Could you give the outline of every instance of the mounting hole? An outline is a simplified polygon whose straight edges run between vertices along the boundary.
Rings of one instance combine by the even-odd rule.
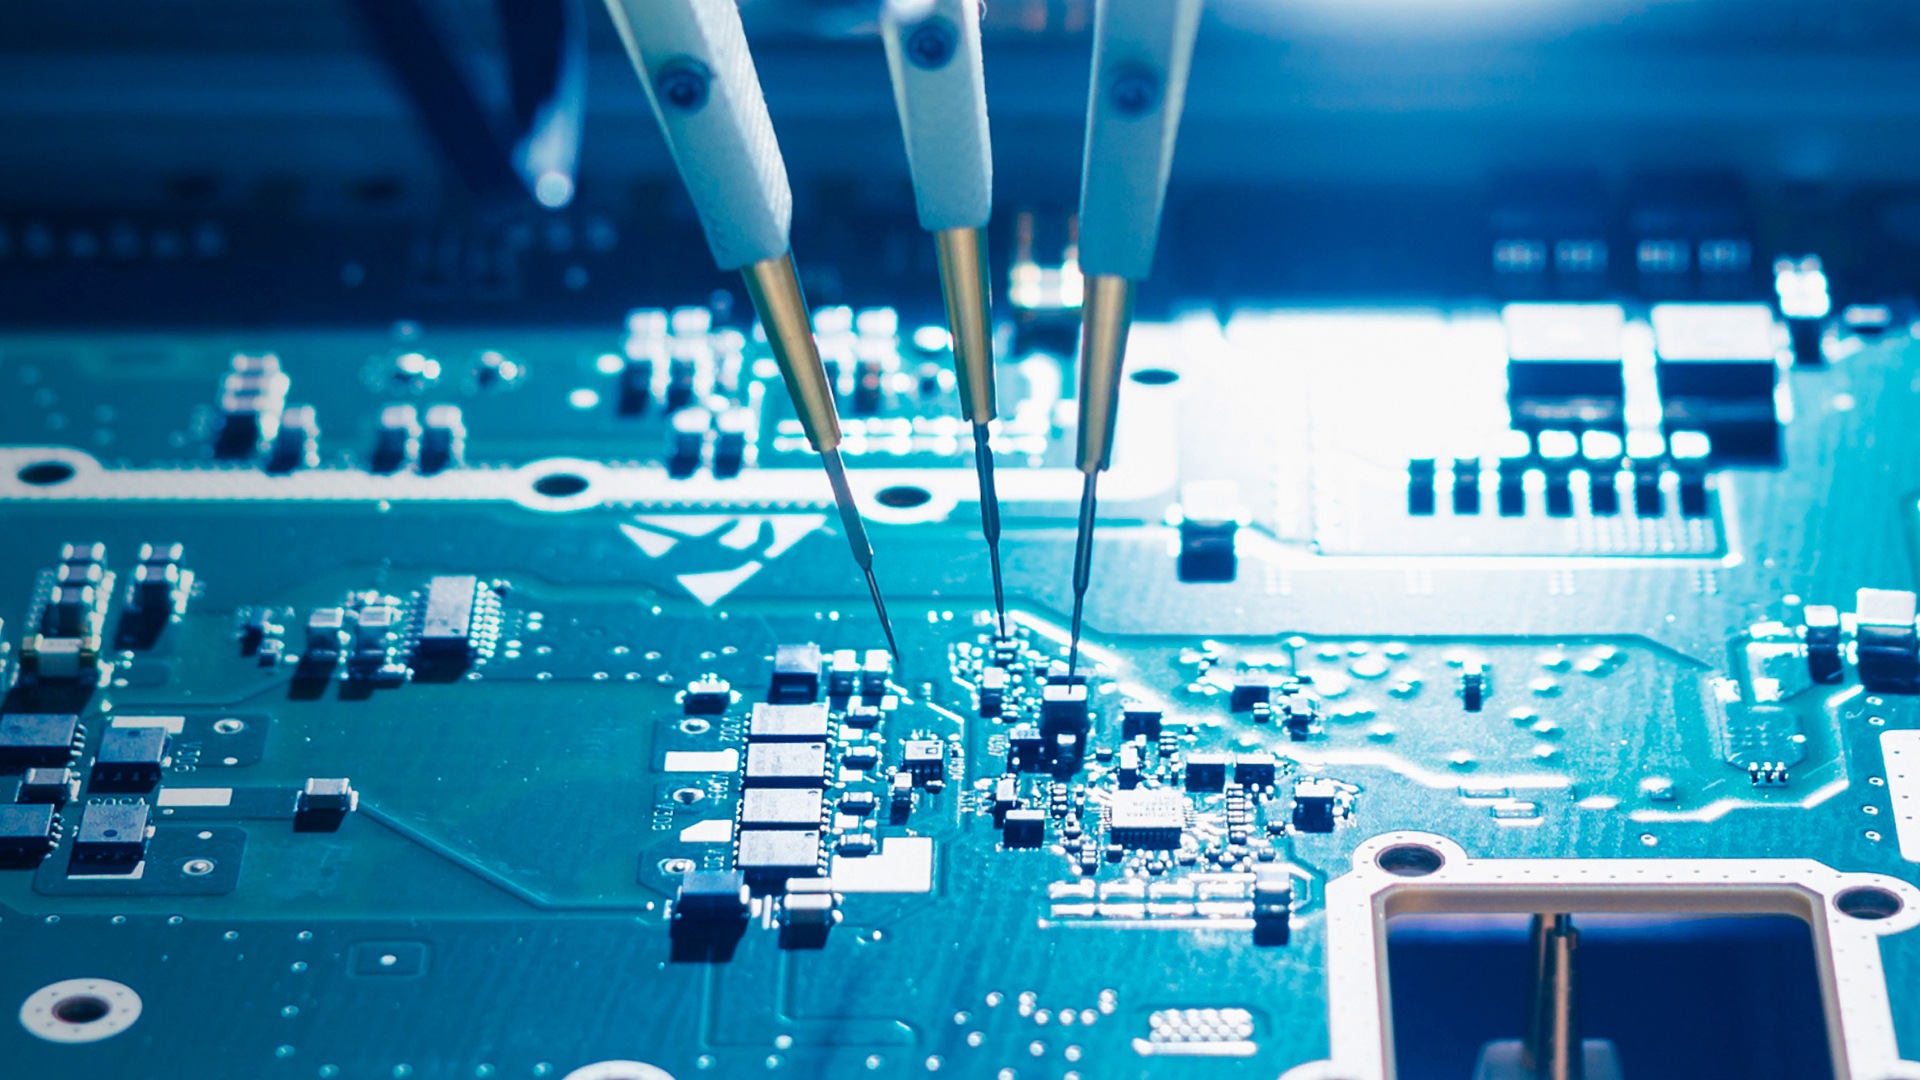
[[[1902,898],[1890,890],[1876,886],[1858,886],[1845,889],[1835,896],[1833,902],[1835,907],[1844,914],[1857,919],[1868,920],[1882,920],[1898,914],[1904,907]]]
[[[1445,861],[1443,855],[1433,848],[1419,844],[1395,844],[1380,851],[1375,860],[1377,866],[1389,874],[1402,877],[1422,877],[1430,875],[1441,868]]]
[[[631,1061],[604,1061],[581,1067],[568,1074],[563,1080],[674,1080],[671,1074],[655,1066],[646,1063]]]
[[[553,473],[539,478],[533,482],[532,487],[537,494],[551,498],[564,498],[581,494],[587,490],[589,482],[586,478],[572,473]]]
[[[35,486],[50,486],[60,484],[75,477],[75,468],[67,462],[50,460],[31,463],[19,469],[16,476],[23,483]]]
[[[29,1033],[47,1041],[65,1043],[83,1043],[100,1041],[126,1030],[140,1017],[142,1006],[139,996],[129,987],[111,980],[87,978],[67,980],[49,985],[36,992],[23,1003],[19,1016],[20,1022]]]
[[[1148,368],[1135,371],[1129,376],[1132,381],[1138,384],[1152,386],[1163,386],[1172,384],[1180,380],[1180,376],[1176,371],[1160,368]]]
[[[88,994],[76,994],[59,999],[52,1007],[52,1014],[62,1022],[70,1024],[89,1024],[100,1020],[111,1012],[111,1005],[104,999]]]
[[[876,493],[875,500],[883,506],[896,509],[909,509],[926,505],[932,498],[932,493],[925,488],[909,485],[885,487]]]

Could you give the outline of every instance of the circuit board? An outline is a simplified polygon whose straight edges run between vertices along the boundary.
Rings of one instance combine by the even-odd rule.
[[[1808,929],[1821,1075],[1920,1078],[1920,652],[1915,620],[1920,350],[1899,320],[1804,331],[1762,304],[1208,311],[1135,327],[1078,667],[1065,667],[1075,502],[1073,364],[1032,327],[1003,327],[998,457],[1010,618],[995,622],[969,442],[943,333],[877,310],[816,315],[902,652],[890,657],[764,340],[720,310],[638,311],[624,324],[546,332],[421,328],[0,336],[0,1007],[0,1076],[137,1080],[689,1080],[698,1076],[1242,1077],[1348,1080],[1424,1075],[1395,1029],[1386,927],[1403,915],[1787,916]],[[1619,1076],[1762,1074],[1669,1071],[1622,1051]]]

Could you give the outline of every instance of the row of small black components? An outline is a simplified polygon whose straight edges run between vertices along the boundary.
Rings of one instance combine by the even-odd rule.
[[[307,404],[286,404],[290,381],[274,354],[233,357],[231,370],[223,379],[213,453],[221,460],[250,461],[265,452],[264,470],[274,475],[317,466],[321,431],[316,408]],[[463,461],[467,434],[461,407],[450,403],[429,405],[423,413],[411,403],[394,403],[381,409],[368,470],[385,475],[411,468],[428,476],[458,465]]]
[[[131,873],[143,858],[151,835],[150,808],[144,797],[157,788],[171,759],[172,735],[167,727],[155,724],[109,724],[101,734],[86,770],[88,796],[106,796],[83,805],[71,855],[75,866],[94,873]],[[57,845],[61,837],[59,809],[80,797],[81,781],[74,764],[86,748],[86,734],[79,715],[69,713],[13,713],[0,716],[0,771],[23,770],[13,804],[0,805],[0,866],[37,866]],[[309,779],[296,802],[295,827],[305,831],[337,829],[340,818],[357,806],[357,796],[346,779]]]
[[[70,680],[97,669],[102,643],[102,629],[116,578],[106,567],[106,546],[98,541],[63,544],[59,561],[46,577],[42,592],[36,597],[29,625],[35,628],[23,644],[22,672],[31,679]],[[118,648],[148,648],[164,627],[176,616],[184,612],[193,577],[181,564],[185,549],[178,543],[142,544],[123,608]]]
[[[1915,620],[1920,608],[1920,595],[1907,590],[1859,589],[1852,620],[1855,665],[1862,685],[1873,692],[1920,693],[1920,623]],[[1810,678],[1816,683],[1829,684],[1843,681],[1846,655],[1841,611],[1830,605],[1807,605],[1803,612],[1804,634]]]
[[[1677,477],[1677,503],[1682,518],[1704,518],[1709,512],[1707,473],[1702,462],[1665,459],[1632,459],[1590,460],[1531,456],[1499,459],[1495,467],[1495,509],[1501,517],[1519,517],[1527,515],[1526,474],[1536,470],[1544,476],[1544,507],[1547,517],[1572,517],[1576,511],[1572,477],[1577,471],[1588,475],[1588,509],[1593,516],[1618,516],[1621,512],[1620,480],[1624,477],[1630,486],[1635,516],[1658,519],[1666,514],[1662,475],[1670,471]],[[1443,486],[1435,458],[1414,458],[1408,464],[1408,514],[1415,516],[1432,516],[1437,512],[1439,488],[1447,487],[1454,516],[1474,516],[1482,513],[1484,468],[1479,458],[1456,458],[1451,460],[1450,479]]]

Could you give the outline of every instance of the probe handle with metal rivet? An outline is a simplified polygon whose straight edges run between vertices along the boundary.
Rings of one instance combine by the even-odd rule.
[[[813,339],[809,317],[789,250],[792,201],[787,175],[749,50],[735,0],[607,0],[609,10],[643,85],[719,267],[742,273],[810,445],[820,453],[856,560],[864,573],[891,650],[898,656],[893,633],[872,569],[872,552],[837,449],[841,436],[832,390]]]
[[[1110,465],[1126,341],[1131,322],[1135,283],[1146,279],[1153,260],[1201,7],[1200,0],[1101,0],[1096,6],[1093,61],[1079,222],[1079,257],[1085,280],[1079,386],[1079,428],[1075,462],[1085,476],[1076,543],[1070,671],[1076,669],[1082,610],[1090,581],[1097,475]]]
[[[881,29],[911,171],[920,225],[934,234],[963,415],[973,426],[983,530],[990,552],[996,612],[1005,633],[1005,605],[999,551],[1000,528],[989,427],[995,416],[995,388],[990,321],[991,298],[985,232],[991,213],[992,168],[977,0],[885,0],[881,12]]]

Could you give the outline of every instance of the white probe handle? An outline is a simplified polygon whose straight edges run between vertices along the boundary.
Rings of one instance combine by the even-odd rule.
[[[1098,0],[1079,224],[1079,260],[1083,273],[1115,275],[1137,282],[1149,277],[1201,11],[1201,0]]]
[[[920,224],[928,231],[985,227],[991,214],[992,164],[981,49],[979,0],[885,0],[882,6],[881,27],[914,186]]]
[[[608,8],[633,61],[720,268],[729,272],[788,253],[792,203],[787,175],[744,34],[736,0],[607,0]]]

